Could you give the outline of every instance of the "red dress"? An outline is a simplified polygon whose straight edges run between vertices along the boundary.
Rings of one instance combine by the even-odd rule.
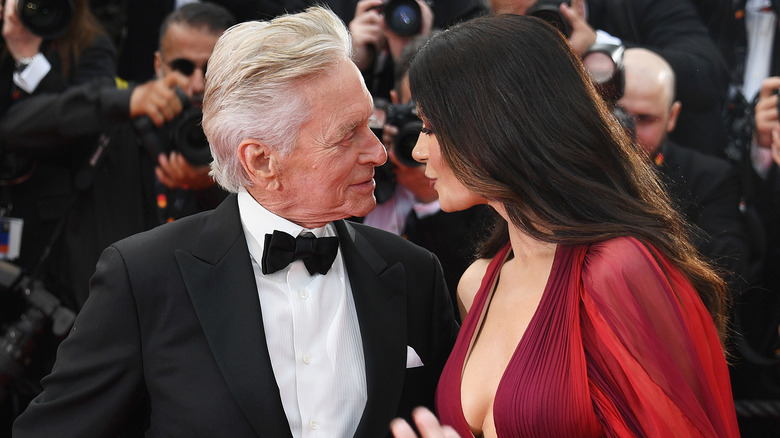
[[[739,437],[727,366],[712,319],[692,286],[667,260],[633,238],[618,238],[589,246],[558,246],[549,278],[540,302],[501,379],[495,396],[493,418],[499,437]],[[464,438],[472,436],[461,407],[461,375],[471,340],[481,321],[482,310],[492,295],[499,271],[510,249],[508,244],[491,262],[440,379],[436,397],[437,410],[442,423],[453,426]]]

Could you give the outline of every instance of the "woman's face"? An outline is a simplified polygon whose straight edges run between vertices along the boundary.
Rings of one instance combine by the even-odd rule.
[[[439,143],[435,133],[433,133],[424,122],[424,126],[415,146],[412,155],[415,160],[425,164],[425,175],[430,181],[431,186],[438,192],[440,207],[444,212],[451,212],[464,210],[475,205],[488,203],[485,198],[473,192],[457,179],[452,171],[446,163],[442,155]]]

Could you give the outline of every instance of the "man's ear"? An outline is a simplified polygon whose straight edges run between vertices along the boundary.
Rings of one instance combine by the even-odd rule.
[[[681,102],[675,101],[672,105],[670,111],[670,115],[669,119],[667,123],[666,132],[671,133],[675,129],[677,121],[681,108]]]
[[[276,190],[280,186],[278,178],[277,153],[275,149],[270,148],[258,139],[246,139],[240,143],[237,150],[239,161],[255,187]]]

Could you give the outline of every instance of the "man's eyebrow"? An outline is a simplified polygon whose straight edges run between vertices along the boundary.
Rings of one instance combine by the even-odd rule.
[[[359,120],[354,120],[348,121],[341,125],[337,131],[336,130],[337,136],[336,141],[340,140],[350,132],[361,126],[367,122],[369,117],[363,118]]]

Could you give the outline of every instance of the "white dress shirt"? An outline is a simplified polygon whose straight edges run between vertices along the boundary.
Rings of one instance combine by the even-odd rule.
[[[440,205],[438,199],[428,203],[423,203],[417,202],[413,193],[409,189],[397,183],[393,196],[386,201],[378,205],[367,215],[363,218],[363,224],[388,231],[397,235],[403,235],[407,218],[413,209],[419,219],[438,213],[440,210]]]
[[[260,264],[266,234],[278,230],[297,236],[304,231],[310,231],[317,237],[336,236],[334,224],[312,230],[307,230],[266,210],[243,189],[238,194],[239,211],[249,250],[258,290],[266,338],[272,366],[279,389],[283,406],[293,437],[298,438],[321,437],[349,437],[354,435],[365,407],[367,395],[363,350],[356,311],[340,247],[332,267],[326,275],[310,275],[301,260],[295,261],[287,267],[272,274],[262,275]]]

